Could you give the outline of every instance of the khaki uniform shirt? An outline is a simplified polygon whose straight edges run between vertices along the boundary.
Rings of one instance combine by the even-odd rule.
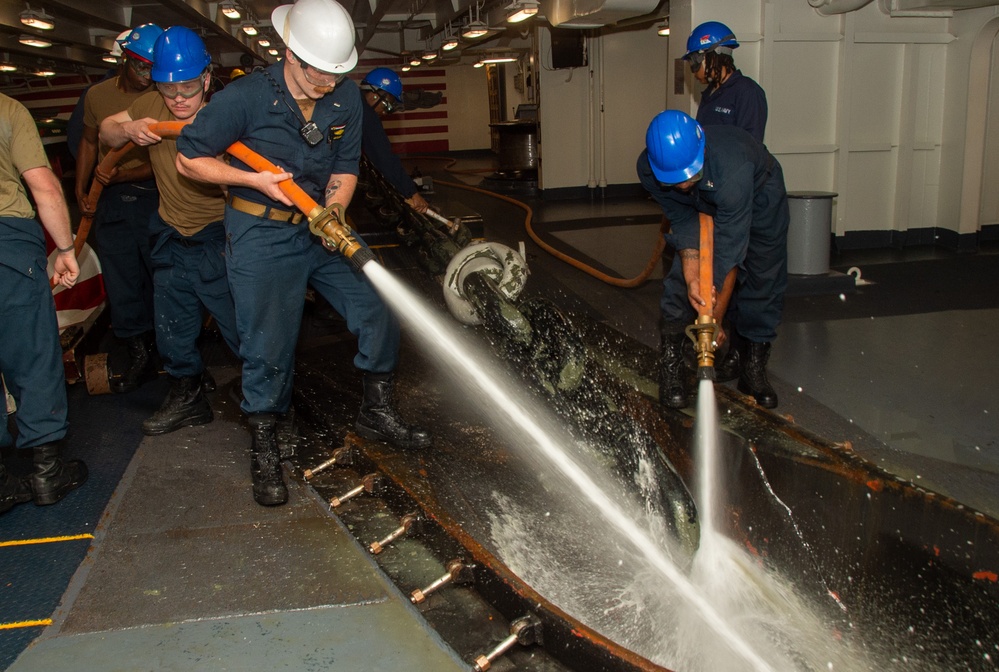
[[[36,124],[28,111],[21,103],[0,93],[0,216],[32,219],[35,214],[28,198],[26,189],[21,180],[21,175],[26,171],[34,168],[50,166],[38,133]]]
[[[196,181],[180,175],[175,168],[176,140],[164,138],[161,142],[148,146],[148,152],[160,196],[159,215],[184,236],[192,236],[209,224],[223,219],[225,208],[225,196],[220,186]],[[134,120],[150,117],[159,121],[178,121],[167,107],[158,91],[150,91],[135,100],[128,108],[128,114]]]
[[[93,85],[88,91],[85,98],[84,121],[85,126],[98,130],[102,121],[106,118],[127,109],[131,103],[144,94],[140,93],[124,93],[117,87],[118,77],[113,77]],[[118,164],[119,169],[131,169],[148,162],[148,154],[145,147],[135,147],[126,154]],[[98,164],[110,150],[108,146],[99,141]]]

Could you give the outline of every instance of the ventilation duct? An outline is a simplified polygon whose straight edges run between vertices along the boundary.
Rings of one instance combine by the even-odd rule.
[[[542,12],[553,27],[574,28],[594,28],[616,24],[624,20],[653,13],[659,5],[659,0],[541,0]],[[652,16],[650,22],[657,17]]]

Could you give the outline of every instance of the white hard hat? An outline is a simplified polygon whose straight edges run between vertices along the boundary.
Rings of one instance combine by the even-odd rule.
[[[339,4],[333,0],[300,0],[293,5],[281,5],[274,9],[271,15],[272,26],[278,31],[287,47],[304,62],[322,71],[334,73],[346,73],[356,66],[358,58],[355,46],[355,28],[349,13]]]
[[[131,32],[131,28],[121,32],[115,39],[112,47],[109,54],[120,59],[123,55],[121,43],[128,37]]]

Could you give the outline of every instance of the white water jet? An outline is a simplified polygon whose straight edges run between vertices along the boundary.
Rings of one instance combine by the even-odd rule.
[[[648,562],[672,584],[679,594],[700,616],[703,621],[734,652],[757,672],[774,672],[771,667],[725,620],[663,552],[570,457],[537,423],[527,411],[514,400],[515,396],[489,377],[483,368],[465,351],[448,331],[448,325],[440,320],[425,306],[423,301],[377,263],[367,263],[363,269],[384,298],[420,337],[424,345],[435,350],[442,362],[447,362],[495,403],[495,408],[488,409],[519,426],[525,434],[531,437],[542,455],[564,475],[573,482],[589,501],[597,513],[634,546]]]

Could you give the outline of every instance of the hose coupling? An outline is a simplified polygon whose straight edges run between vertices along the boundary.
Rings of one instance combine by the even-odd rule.
[[[693,325],[687,326],[686,332],[693,342],[698,365],[698,379],[705,379],[714,380],[714,353],[717,347],[717,341],[716,337],[719,327],[710,314],[701,314]]]

